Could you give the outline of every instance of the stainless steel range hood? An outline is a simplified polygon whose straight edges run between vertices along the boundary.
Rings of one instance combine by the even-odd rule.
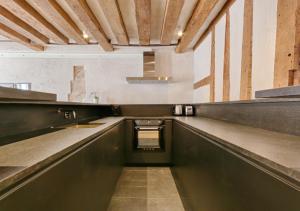
[[[143,76],[141,77],[126,77],[127,82],[130,83],[167,83],[172,79],[170,78],[172,77],[159,75],[159,73],[155,68],[155,52],[144,52],[143,55]]]

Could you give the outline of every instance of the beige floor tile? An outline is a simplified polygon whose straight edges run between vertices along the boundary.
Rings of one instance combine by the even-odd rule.
[[[112,211],[136,211],[134,210],[143,211],[170,211],[184,211],[184,210],[178,191],[171,173],[170,169],[165,167],[126,167],[123,171],[118,182],[116,189],[111,202],[109,210]]]
[[[113,197],[111,200],[110,205],[108,209],[108,211],[147,211],[147,199],[145,198],[123,198]]]
[[[146,186],[142,187],[136,186],[127,186],[119,185],[118,187],[117,185],[114,195],[116,197],[129,197],[129,198],[133,197],[146,198],[147,196],[147,190]]]
[[[181,199],[174,200],[176,199],[170,198],[158,198],[152,199],[154,198],[148,198],[147,203],[147,211],[184,211],[184,208],[180,200]]]

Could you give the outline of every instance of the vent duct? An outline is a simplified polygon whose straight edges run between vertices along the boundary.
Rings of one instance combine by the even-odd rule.
[[[141,77],[127,77],[126,79],[128,83],[167,83],[170,81],[171,77],[165,76],[160,76],[156,70],[155,65],[155,52],[144,52],[143,55],[143,76]]]

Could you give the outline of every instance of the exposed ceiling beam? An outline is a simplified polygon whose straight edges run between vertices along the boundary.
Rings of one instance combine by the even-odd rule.
[[[71,38],[79,44],[88,44],[88,41],[83,38],[82,33],[82,32],[76,24],[71,18],[56,1],[57,0],[31,0],[30,2],[34,4],[34,6],[40,9],[46,17],[48,21],[49,21],[56,24],[60,27],[61,31],[64,31],[66,35],[70,38]]]
[[[123,45],[128,45],[129,43],[128,35],[127,34],[123,20],[120,10],[117,0],[98,0],[103,11],[107,19],[118,42],[118,44]]]
[[[138,29],[139,39],[139,43],[142,45],[148,45],[150,44],[150,40],[151,22],[151,0],[135,0],[135,6],[136,20]]]
[[[215,26],[219,21],[226,13],[226,12],[232,5],[236,0],[228,0],[224,5],[223,7],[217,15],[215,19],[212,21],[204,32],[200,37],[193,48],[194,51],[203,41]]]
[[[111,44],[105,34],[102,28],[97,19],[89,7],[86,1],[87,0],[67,0],[66,2],[68,5],[77,16],[78,18],[84,26],[87,32],[88,31],[95,38],[103,49],[107,51],[113,51],[113,48]]]
[[[181,39],[176,49],[177,54],[178,53],[186,51],[192,41],[202,25],[203,25],[210,13],[218,2],[220,0],[201,0],[197,5],[188,23]]]
[[[182,8],[184,4],[184,0],[168,0],[167,3],[165,14],[164,21],[161,34],[161,44],[162,44],[166,45],[171,44],[172,39],[174,35],[174,33],[176,29],[177,24]]]
[[[59,31],[41,15],[38,11],[33,8],[30,4],[23,0],[9,0],[11,1],[4,0],[0,0],[1,5],[32,26],[35,26],[35,28],[39,28],[43,34],[47,34],[51,40],[52,39],[55,42],[59,44],[67,44],[69,39],[65,36]]]
[[[28,37],[38,43],[44,44],[48,44],[49,43],[49,39],[31,26],[18,17],[2,6],[0,4],[0,16],[2,17],[9,22],[10,26],[9,24],[10,27],[13,26],[17,27],[29,33],[30,35],[30,37]]]
[[[0,24],[0,34],[4,36],[13,41],[18,42],[36,51],[43,51],[44,49],[43,45],[33,44],[31,40],[19,33],[1,23]]]

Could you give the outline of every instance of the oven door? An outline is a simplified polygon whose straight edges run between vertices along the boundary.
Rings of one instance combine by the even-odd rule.
[[[161,150],[163,147],[162,133],[163,127],[161,126],[136,126],[135,128],[136,134],[135,143],[135,147],[136,149],[149,150]]]

